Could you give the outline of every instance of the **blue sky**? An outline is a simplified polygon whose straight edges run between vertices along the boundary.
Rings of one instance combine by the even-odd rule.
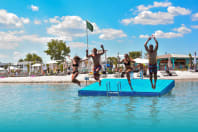
[[[149,35],[155,34],[159,42],[159,49],[158,54],[160,55],[165,53],[188,54],[198,50],[198,41],[197,37],[198,31],[198,1],[194,0],[164,0],[160,1],[146,0],[102,0],[98,1],[90,0],[77,1],[73,0],[21,0],[0,0],[0,62],[17,62],[19,58],[24,58],[27,53],[35,53],[42,57],[45,63],[51,59],[43,51],[47,49],[47,42],[53,39],[59,39],[64,40],[71,49],[71,56],[78,55],[84,58],[86,47],[85,20],[89,20],[94,26],[94,32],[89,34],[89,49],[91,50],[93,47],[100,48],[100,44],[104,44],[104,46],[108,51],[108,56],[114,56],[119,52],[122,54],[132,51],[136,51],[141,50],[145,53],[144,44]],[[154,43],[153,39],[150,43]]]

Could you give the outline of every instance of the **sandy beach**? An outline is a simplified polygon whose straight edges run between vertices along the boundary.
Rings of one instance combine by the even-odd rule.
[[[71,83],[71,75],[68,75],[64,76],[43,76],[25,77],[10,77],[0,78],[0,83]],[[193,80],[198,80],[198,72],[182,71],[176,71],[174,72],[178,75],[176,76],[164,76],[160,73],[162,72],[158,72],[158,79],[165,79],[182,80],[186,80],[184,81]],[[87,81],[85,79],[85,77],[88,77],[88,75],[86,74],[80,74],[77,78],[79,81],[83,82]],[[104,78],[115,78],[116,75],[114,74],[110,74],[105,77],[101,77],[101,79]],[[94,77],[89,76],[89,82],[93,82],[96,81],[92,78]],[[136,76],[139,73],[134,73],[134,78],[140,78]]]

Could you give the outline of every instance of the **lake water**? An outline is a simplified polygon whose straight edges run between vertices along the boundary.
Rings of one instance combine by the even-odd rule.
[[[4,132],[7,131],[18,131],[23,132],[40,131],[44,132],[45,131],[52,132],[56,131],[60,132],[73,131],[85,131],[83,132],[94,131],[100,132],[109,131],[151,131],[198,131],[198,82],[194,81],[182,82],[176,82],[176,85],[172,92],[167,95],[160,97],[79,97],[78,92],[79,86],[72,84],[0,84],[0,131]]]

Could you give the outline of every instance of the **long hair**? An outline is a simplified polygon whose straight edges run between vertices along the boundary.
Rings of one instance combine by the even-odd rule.
[[[79,62],[81,59],[79,56],[76,56],[73,58],[74,60]]]

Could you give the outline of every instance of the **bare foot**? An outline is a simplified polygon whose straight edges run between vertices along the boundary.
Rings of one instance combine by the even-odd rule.
[[[153,83],[152,85],[152,89],[155,89]]]
[[[156,87],[156,84],[155,83],[153,89],[157,88]]]
[[[101,86],[101,80],[99,80],[99,86]]]
[[[133,88],[131,84],[129,84],[132,91],[133,91]]]
[[[81,86],[81,83],[79,81],[78,85]]]

